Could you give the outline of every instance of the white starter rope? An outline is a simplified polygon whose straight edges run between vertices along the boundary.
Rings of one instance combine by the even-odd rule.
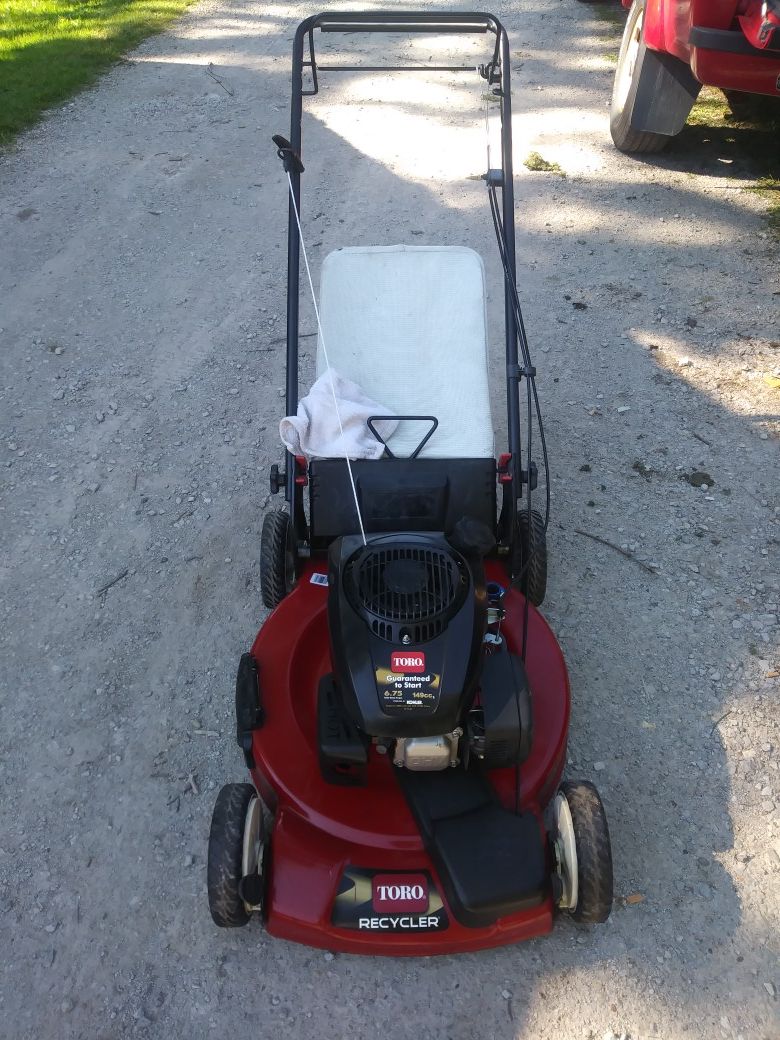
[[[290,174],[287,172],[288,185],[293,208],[295,214],[301,248],[311,293],[318,329],[329,377],[329,382],[342,441],[344,440],[344,432],[330,364],[310,269],[297,206]],[[345,458],[362,539],[364,547],[367,543],[366,536],[353,473],[349,456],[345,453]]]

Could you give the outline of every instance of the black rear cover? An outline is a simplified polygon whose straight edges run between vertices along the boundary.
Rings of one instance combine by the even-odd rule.
[[[486,524],[494,533],[496,529],[496,465],[493,459],[388,459],[356,460],[351,463],[366,532],[435,531],[450,533],[465,515]],[[312,460],[309,466],[311,539],[313,548],[322,549],[336,536],[358,533],[359,529],[346,463],[343,459]]]

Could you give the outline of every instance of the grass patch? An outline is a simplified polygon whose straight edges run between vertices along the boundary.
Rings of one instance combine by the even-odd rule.
[[[597,15],[600,20],[610,23],[618,28],[619,32],[622,33],[626,17],[626,12],[621,3],[614,2],[605,2],[591,3],[590,7]]]
[[[728,126],[729,105],[724,94],[715,87],[704,86],[701,90],[698,98],[688,118],[687,123],[692,126],[723,127]]]
[[[772,234],[780,240],[780,101],[774,97],[738,93],[727,96],[717,88],[703,87],[688,120],[688,126],[696,129],[700,146],[716,147],[726,156],[747,160],[756,172],[756,185],[748,189],[757,193],[767,202],[766,219]]]
[[[34,122],[45,109],[61,103],[78,90],[92,83],[103,70],[146,37],[164,30],[193,0],[0,0],[0,143],[6,143],[17,133]]]
[[[767,203],[766,219],[773,236],[780,241],[780,178],[772,177],[763,177],[758,180],[755,190]]]
[[[603,55],[604,59],[608,64],[617,65],[619,50],[612,49],[614,42],[622,37],[626,19],[626,11],[617,0],[609,2],[588,3],[598,20],[607,24],[605,28],[609,35],[598,42],[609,49]]]
[[[558,163],[546,161],[539,153],[535,151],[530,153],[522,164],[528,169],[535,172],[551,172],[559,175],[565,178],[565,173]]]

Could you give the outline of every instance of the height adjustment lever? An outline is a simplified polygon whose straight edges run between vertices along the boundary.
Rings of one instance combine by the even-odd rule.
[[[286,486],[286,472],[280,470],[278,464],[273,464],[270,469],[270,490],[272,494],[277,494],[280,490]]]
[[[287,139],[280,135],[273,135],[272,140],[277,147],[277,153],[283,164],[286,173],[294,171],[298,173],[304,172],[304,166],[298,154]]]

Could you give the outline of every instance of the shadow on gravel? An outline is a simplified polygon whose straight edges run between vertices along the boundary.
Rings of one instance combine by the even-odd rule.
[[[776,176],[780,171],[780,141],[778,137],[780,130],[780,106],[779,102],[776,125],[768,119],[765,127],[730,125],[687,125],[678,137],[672,140],[664,152],[651,156],[637,156],[635,160],[651,167],[722,177],[738,185],[740,181],[754,182],[760,176],[766,176],[773,170]]]

